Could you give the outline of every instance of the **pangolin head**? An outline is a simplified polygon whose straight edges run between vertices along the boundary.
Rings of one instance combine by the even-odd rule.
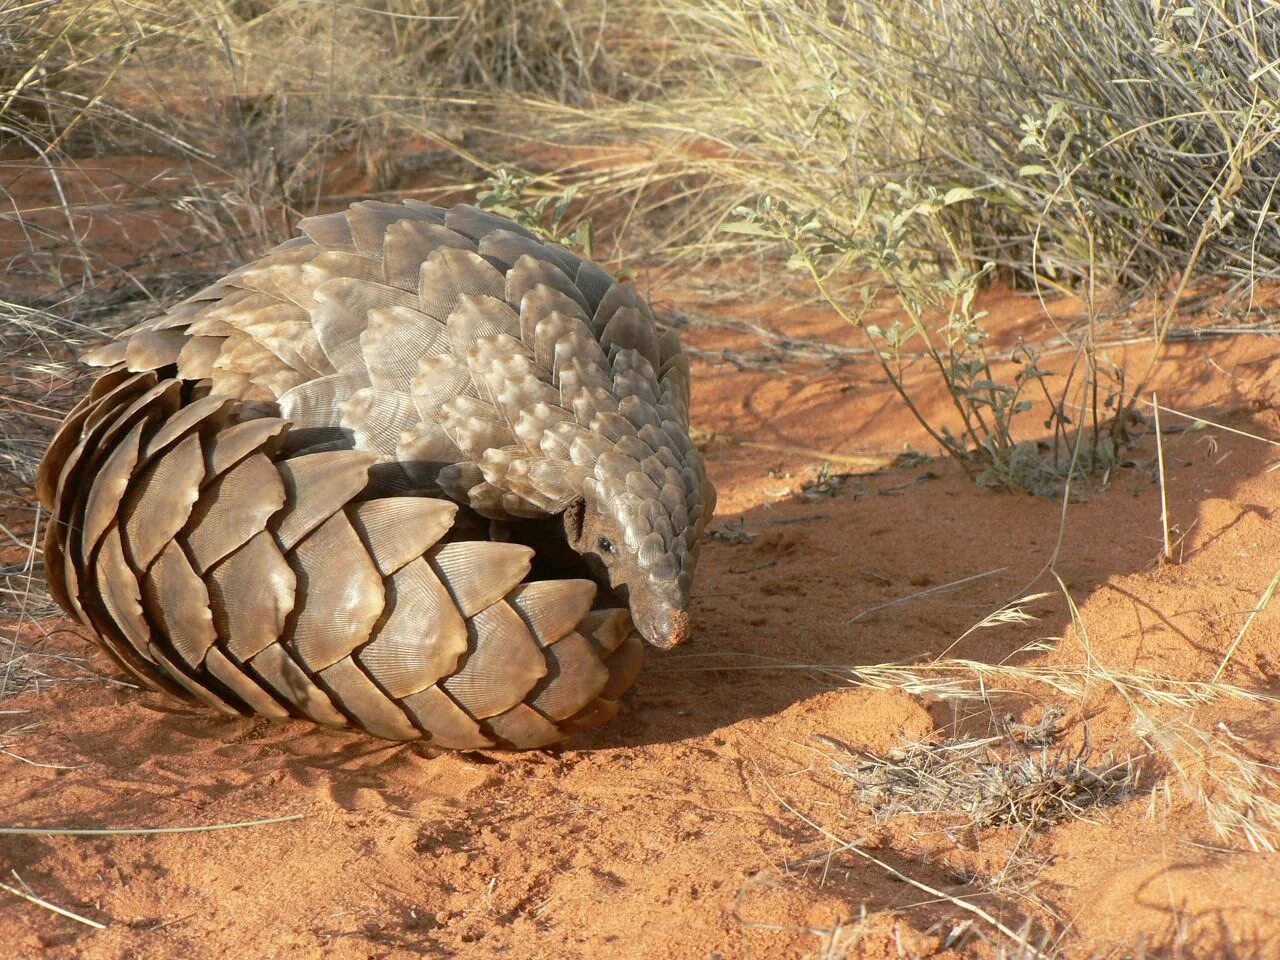
[[[689,607],[699,539],[713,512],[715,497],[702,458],[689,437],[690,367],[675,330],[660,327],[633,284],[616,282],[596,267],[595,286],[608,285],[589,321],[573,314],[580,307],[555,291],[536,286],[520,300],[520,322],[527,327],[542,298],[548,311],[518,343],[512,336],[479,341],[467,352],[467,365],[492,396],[497,409],[489,413],[471,397],[448,401],[443,424],[461,450],[471,450],[485,483],[449,494],[463,496],[481,513],[501,503],[494,516],[562,517],[565,540],[586,562],[596,580],[627,603],[637,630],[653,645],[668,649],[689,637]],[[507,419],[516,443],[493,444],[495,416]],[[442,489],[455,479],[446,467]],[[581,278],[588,265],[584,262],[575,274]]]
[[[690,447],[689,465],[677,470],[666,466],[659,476],[652,459],[642,462],[621,451],[603,453],[596,461],[592,475],[584,481],[582,496],[571,503],[562,516],[569,544],[583,557],[595,576],[628,603],[637,631],[651,644],[664,650],[689,639],[691,587],[700,551],[700,537],[714,508],[715,492],[707,478],[701,457]]]
[[[497,490],[507,511],[518,516],[561,515],[566,543],[583,558],[595,579],[628,605],[636,628],[647,641],[660,648],[671,648],[689,637],[691,588],[702,534],[715,507],[715,494],[701,455],[689,438],[687,362],[679,356],[658,372],[633,349],[612,349],[610,386],[568,388],[569,372],[560,372],[562,391],[574,399],[560,407],[540,403],[521,409],[514,431],[527,447],[487,449],[480,463],[487,483],[471,491],[473,507],[477,490]]]

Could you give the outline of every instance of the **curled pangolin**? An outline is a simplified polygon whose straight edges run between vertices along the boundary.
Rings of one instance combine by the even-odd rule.
[[[302,234],[84,358],[106,369],[61,426],[41,465],[37,487],[51,518],[44,546],[52,593],[128,671],[148,686],[197,699],[224,713],[297,718],[456,749],[542,746],[610,719],[642,664],[643,640],[667,648],[687,637],[691,580],[716,494],[688,434],[689,366],[673,331],[660,329],[636,289],[511,221],[465,204],[448,209],[411,201],[355,203],[348,211],[302,220]]]

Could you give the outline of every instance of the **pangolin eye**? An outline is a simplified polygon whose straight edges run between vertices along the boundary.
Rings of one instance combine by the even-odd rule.
[[[604,554],[610,554],[614,552],[614,543],[609,539],[601,536],[597,541],[597,547],[598,551]]]

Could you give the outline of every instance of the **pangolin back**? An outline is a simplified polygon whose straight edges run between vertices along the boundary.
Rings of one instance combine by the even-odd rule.
[[[634,287],[502,217],[464,205],[449,209],[410,201],[357,203],[344,212],[301,221],[302,234],[85,357],[105,370],[61,426],[41,465],[37,488],[51,515],[44,550],[53,595],[140,681],[231,714],[294,717],[457,749],[542,746],[609,719],[640,669],[644,648],[624,603],[533,535],[522,535],[588,491],[607,502],[645,568],[687,584],[715,495],[688,435],[689,369],[675,333],[661,330]]]

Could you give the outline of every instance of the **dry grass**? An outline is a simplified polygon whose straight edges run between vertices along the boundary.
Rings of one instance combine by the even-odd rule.
[[[943,656],[926,662],[866,664],[855,667],[785,662],[756,656],[716,654],[704,665],[679,667],[685,671],[800,671],[871,689],[900,691],[924,702],[942,702],[988,715],[999,735],[912,745],[884,758],[855,753],[861,765],[840,761],[840,769],[853,780],[872,809],[886,816],[907,812],[950,813],[992,823],[1046,823],[1139,793],[1139,773],[1153,784],[1151,814],[1186,801],[1201,812],[1222,844],[1266,852],[1280,848],[1280,770],[1266,758],[1266,744],[1243,737],[1222,722],[1207,727],[1200,713],[1224,706],[1273,710],[1278,698],[1270,691],[1108,666],[1077,619],[1075,636],[1085,653],[1078,662],[1045,662],[1057,643],[1033,642],[998,663]],[[1035,745],[1047,732],[990,712],[1004,697],[1019,702],[1028,696],[1044,706],[1050,722],[1110,700],[1124,704],[1131,726],[1132,748],[1119,758],[1093,758],[1087,748],[1074,752]],[[1034,619],[1017,601],[998,610],[970,629],[988,629]],[[834,741],[830,744],[848,754],[848,747]]]
[[[865,208],[892,209],[895,192],[912,183],[944,193],[958,188],[977,192],[982,202],[960,207],[945,223],[955,240],[947,240],[932,226],[914,237],[925,262],[980,264],[990,260],[1008,272],[1056,283],[1095,279],[1129,282],[1177,278],[1190,267],[1252,279],[1275,270],[1280,243],[1275,237],[1268,152],[1280,131],[1273,105],[1280,82],[1271,66],[1280,55],[1280,11],[1252,0],[1218,0],[1193,6],[1051,0],[843,0],[776,5],[745,0],[663,0],[672,36],[683,40],[681,70],[664,83],[661,97],[573,115],[567,121],[584,131],[621,130],[664,145],[652,177],[705,177],[705,217],[684,227],[687,238],[720,222],[741,199],[766,193],[801,210],[819,210],[838,227],[851,228],[864,219]]]
[[[83,328],[48,311],[0,300],[0,369],[4,378],[4,388],[0,395],[0,547],[6,560],[0,562],[0,616],[20,622],[25,618],[40,619],[56,611],[40,585],[30,575],[39,569],[39,538],[43,520],[32,490],[36,466],[58,422],[74,402],[77,391],[73,359],[74,345],[84,336]]]
[[[54,290],[128,278],[85,242],[86,219],[168,207],[180,213],[181,255],[223,264],[245,258],[291,232],[295,219],[355,198],[334,178],[338,166],[362,168],[373,193],[392,191],[408,176],[428,170],[437,189],[475,185],[500,162],[490,141],[519,121],[500,105],[519,96],[572,105],[599,95],[632,96],[650,86],[639,45],[626,43],[627,32],[642,25],[605,0],[565,5],[556,0],[388,2],[366,5],[283,0],[117,4],[99,0],[31,0],[0,11],[0,135],[23,148],[0,189],[8,220],[20,219],[31,241],[10,263],[37,274]],[[70,183],[94,158],[107,154],[167,156],[176,177],[132,183],[129,199],[77,195]],[[46,211],[24,210],[21,194],[36,173],[51,178],[57,199]],[[609,41],[634,52],[635,70],[615,61]]]
[[[575,109],[545,106],[547,123],[590,139],[645,144],[653,160],[637,168],[633,151],[608,168],[575,173],[632,199],[636,219],[656,224],[669,255],[698,259],[724,252],[743,239],[789,256],[831,308],[866,334],[866,347],[933,441],[980,482],[1056,496],[1069,481],[1106,480],[1125,456],[1138,401],[1154,369],[1117,371],[1099,351],[1104,306],[1119,288],[1173,289],[1152,320],[1152,338],[1162,348],[1178,305],[1192,284],[1206,277],[1229,277],[1247,301],[1257,278],[1275,275],[1280,262],[1271,158],[1280,136],[1275,63],[1280,54],[1280,10],[1251,0],[1222,0],[1191,6],[1052,0],[810,0],[782,5],[743,0],[662,1],[682,54],[658,96]],[[1014,350],[1015,369],[994,374],[982,314],[972,306],[973,290],[994,275],[1033,286],[1043,295],[1070,290],[1082,297],[1086,321],[1064,332],[1077,361],[1066,378],[1047,378],[1034,344]],[[924,417],[913,387],[922,372],[942,377],[956,410]],[[884,299],[895,299],[905,318],[882,329],[863,320]],[[1052,450],[1037,447],[1047,429]]]
[[[844,0],[771,5],[749,0],[520,0],[516,3],[388,0],[368,5],[318,4],[295,0],[117,5],[100,0],[34,0],[10,7],[0,117],[30,141],[74,156],[91,148],[164,148],[209,171],[233,174],[244,200],[303,209],[325,196],[324,162],[336,152],[354,150],[386,190],[415,163],[495,160],[483,134],[504,135],[509,162],[589,187],[588,194],[632,198],[631,221],[652,227],[666,251],[702,256],[742,241],[717,232],[735,207],[765,193],[800,210],[821,209],[836,227],[853,228],[868,204],[884,212],[908,183],[944,192],[963,187],[981,199],[951,211],[945,223],[956,245],[926,223],[910,239],[925,263],[995,263],[1011,273],[1059,285],[1081,281],[1162,282],[1192,269],[1252,279],[1275,270],[1278,252],[1266,156],[1274,140],[1280,14],[1251,0],[1216,0],[1193,8],[1109,3]],[[591,143],[598,155],[533,161],[514,144]],[[398,156],[394,142],[423,137],[442,149],[433,157]]]
[[[1275,853],[1280,844],[1280,767],[1262,758],[1259,746],[1233,732],[1226,723],[1215,724],[1212,729],[1205,729],[1183,716],[1162,724],[1140,723],[1139,736],[1152,746],[1153,753],[1164,760],[1182,796],[1203,809],[1217,837],[1227,844],[1240,843],[1257,852]],[[1162,789],[1167,803],[1175,802],[1167,781]]]
[[[1051,710],[1040,723],[1029,727],[1006,720],[1004,733],[996,736],[906,744],[883,757],[845,749],[846,756],[835,760],[836,769],[856,786],[860,798],[880,820],[904,814],[937,814],[962,817],[967,826],[1019,826],[1041,831],[1064,819],[1087,819],[1092,810],[1125,800],[1137,790],[1140,771],[1135,760],[1103,758],[1100,765],[1092,765],[1088,743],[1076,752],[1054,747],[1060,713]]]
[[[54,427],[75,399],[69,364],[76,333],[71,325],[42,310],[0,301],[0,368],[4,377],[4,389],[0,393],[0,700],[59,678],[90,675],[84,661],[44,646],[44,622],[61,614],[44,587],[40,542],[44,518],[31,490],[36,466]],[[0,736],[0,751],[23,729],[21,723]]]
[[[1223,723],[1209,730],[1196,717],[1196,710],[1216,704],[1253,704],[1264,709],[1273,709],[1276,698],[1267,692],[1208,681],[1192,681],[1145,672],[1110,669],[1092,652],[1084,663],[1072,664],[996,664],[956,659],[940,659],[926,665],[886,664],[855,668],[846,673],[854,682],[884,689],[898,689],[920,698],[988,706],[992,697],[1039,688],[1063,708],[1071,704],[1096,703],[1100,697],[1114,696],[1127,705],[1135,738],[1146,744],[1147,769],[1165,776],[1157,790],[1170,805],[1184,799],[1201,809],[1221,842],[1260,851],[1274,851],[1280,844],[1280,770],[1264,758],[1265,748],[1234,733]],[[1041,765],[1029,764],[1023,775],[1030,796],[1035,797],[1037,778],[1051,785],[1056,775],[1076,770],[1080,757],[1040,755]],[[908,759],[922,769],[921,784],[939,771],[937,760],[926,748]],[[1141,750],[1115,769],[1122,770],[1143,759]]]

